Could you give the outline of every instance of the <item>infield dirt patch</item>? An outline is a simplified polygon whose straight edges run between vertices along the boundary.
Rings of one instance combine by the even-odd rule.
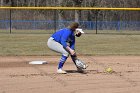
[[[89,66],[86,70],[85,73],[78,73],[73,63],[70,58],[67,61],[64,66],[64,69],[69,73],[67,74],[57,74],[56,71],[58,62],[60,58],[59,56],[7,56],[1,56],[0,59],[0,93],[140,93],[140,57],[138,56],[94,56],[96,57],[90,56],[80,56],[79,58],[85,61]],[[48,62],[48,64],[40,65],[29,65],[28,62],[35,60],[44,60]],[[115,71],[111,74],[105,73],[105,71],[104,71],[106,67],[111,67]]]

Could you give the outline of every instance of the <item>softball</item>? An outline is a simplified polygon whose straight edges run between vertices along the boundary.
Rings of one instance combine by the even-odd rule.
[[[105,69],[106,72],[111,73],[113,72],[113,69],[109,67]]]

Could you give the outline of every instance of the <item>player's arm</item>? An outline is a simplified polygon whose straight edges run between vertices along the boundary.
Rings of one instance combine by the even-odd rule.
[[[72,40],[70,43],[70,48],[74,50],[75,50],[75,35],[74,37],[73,35]]]
[[[67,45],[67,41],[71,33],[71,31],[65,31],[62,36],[61,39],[61,43],[64,48],[69,51],[72,56],[73,54],[74,56],[75,52],[72,48],[69,48],[71,47]]]
[[[75,37],[73,37],[72,40],[72,42],[70,42],[70,47],[73,51],[74,49],[74,51],[73,55],[76,56],[75,49]]]
[[[68,46],[67,45],[66,50],[68,50],[71,55],[76,55],[75,51]]]

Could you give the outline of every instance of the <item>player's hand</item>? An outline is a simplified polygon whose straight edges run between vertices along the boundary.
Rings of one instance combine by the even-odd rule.
[[[68,46],[66,48],[69,52],[71,55],[75,55],[76,54],[75,51]]]
[[[71,49],[70,52],[71,55],[75,55],[77,53],[75,51]]]

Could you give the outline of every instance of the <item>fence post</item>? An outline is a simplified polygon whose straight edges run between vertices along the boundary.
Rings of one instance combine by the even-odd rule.
[[[10,20],[9,18],[10,22],[10,35],[12,32],[12,21],[11,14],[12,10],[10,8]]]
[[[57,19],[57,12],[56,14],[57,10],[54,10],[54,32],[56,32],[57,26],[57,21],[56,23]],[[56,5],[56,0],[55,1],[55,7]]]
[[[118,21],[117,24],[117,30],[120,31],[120,21]]]
[[[98,16],[98,11],[97,9],[95,13],[95,17],[96,29],[96,35],[97,33],[97,27],[98,29],[97,24],[98,18],[97,20]]]

